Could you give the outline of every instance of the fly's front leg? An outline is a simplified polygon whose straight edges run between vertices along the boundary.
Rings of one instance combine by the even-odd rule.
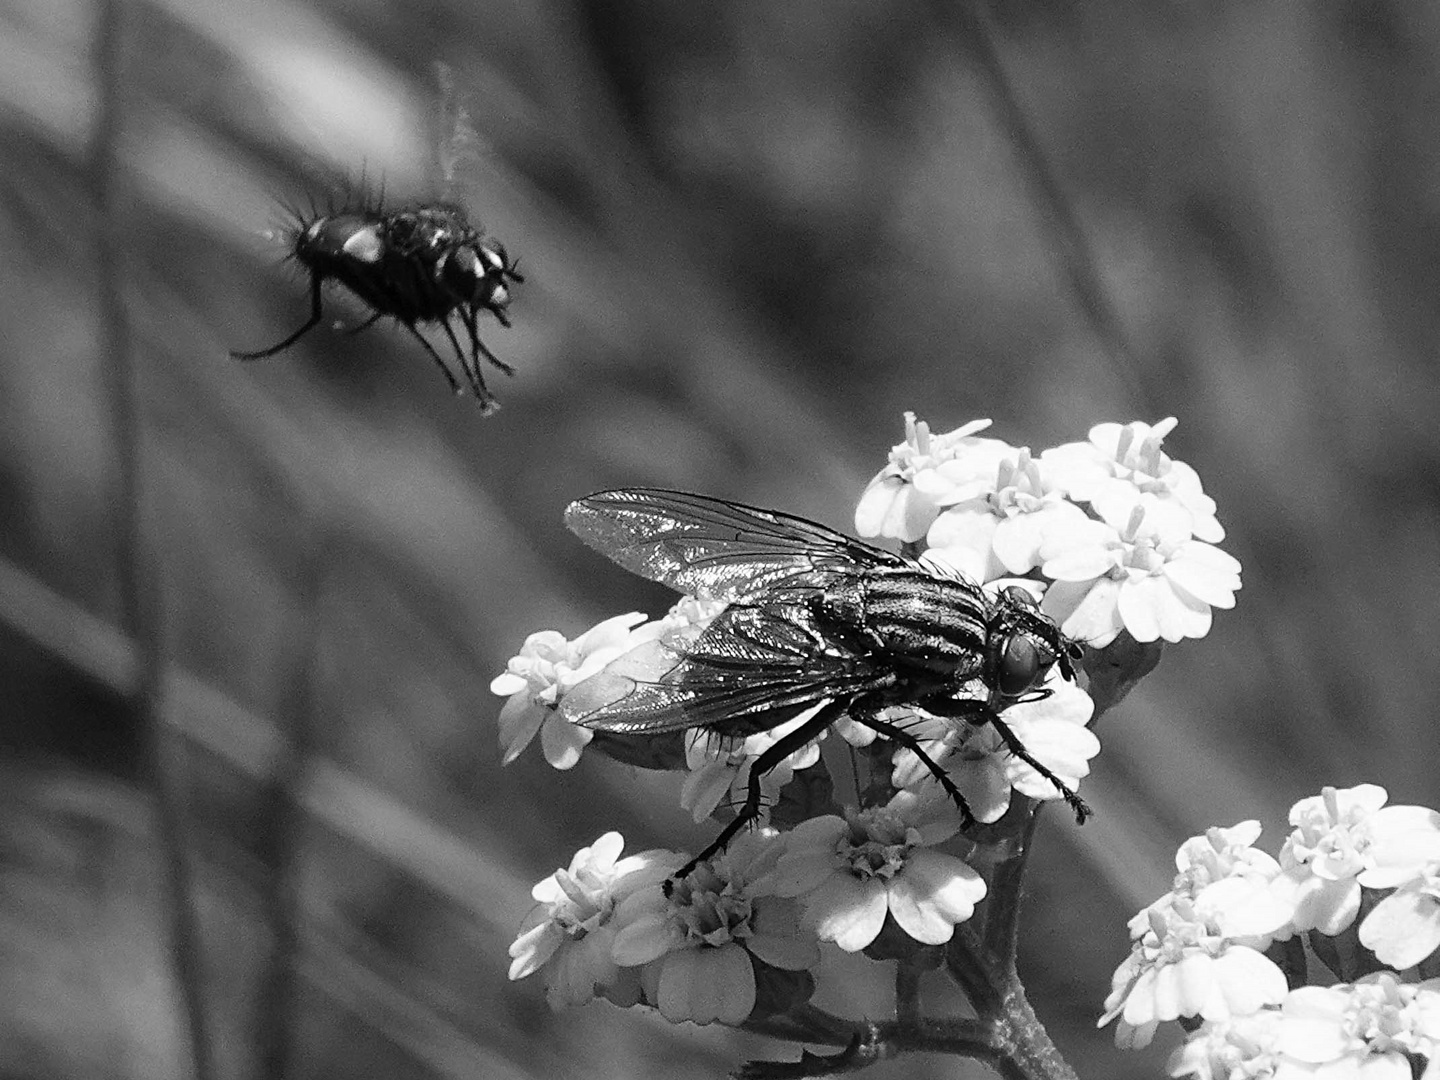
[[[310,317],[303,326],[280,342],[268,348],[253,352],[230,351],[232,358],[246,361],[267,358],[288,348],[321,322],[322,316],[322,280],[320,275],[311,271],[311,310]]]
[[[975,819],[967,801],[946,771],[928,755],[916,737],[901,727],[873,716],[856,719],[861,723],[912,751],[933,775],[961,813],[961,828],[966,828],[975,823]]]
[[[951,697],[938,697],[920,703],[922,708],[934,715],[963,720],[973,725],[989,724],[997,731],[1009,752],[1027,764],[1053,785],[1075,814],[1077,822],[1082,825],[1092,812],[1088,805],[1050,769],[1035,758],[1020,739],[1003,719],[1000,711],[988,702],[977,699],[959,699]],[[1040,691],[1045,696],[1049,696],[1049,691]],[[1015,704],[1014,699],[1010,699],[1007,704]]]

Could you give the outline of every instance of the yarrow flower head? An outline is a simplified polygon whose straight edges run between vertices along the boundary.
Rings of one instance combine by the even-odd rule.
[[[1134,951],[1116,972],[1103,1023],[1120,1016],[1116,1039],[1120,1046],[1145,1046],[1160,1021],[1191,1016],[1204,1021],[1170,1060],[1170,1075],[1225,1080],[1378,1077],[1409,1080],[1423,1058],[1427,1080],[1440,1080],[1440,980],[1407,981],[1399,974],[1417,967],[1419,976],[1440,944],[1440,814],[1422,806],[1386,806],[1387,794],[1380,786],[1364,784],[1301,800],[1290,809],[1291,832],[1277,860],[1253,847],[1261,828],[1253,820],[1191,838],[1179,849],[1174,889],[1130,921]],[[1326,968],[1346,983],[1285,989],[1285,980],[1271,956],[1283,963],[1293,983]],[[1376,960],[1396,970],[1377,970]]]
[[[917,713],[907,727],[918,738],[928,758],[945,769],[979,822],[996,822],[1009,808],[1012,790],[1032,799],[1051,800],[1063,797],[1052,782],[1011,752],[993,724],[970,725]],[[1053,772],[1072,792],[1089,772],[1089,762],[1100,750],[1099,740],[1087,726],[1095,707],[1087,693],[1052,669],[1044,686],[1050,696],[1011,705],[1003,714],[1004,722],[1034,758]],[[892,781],[895,786],[948,805],[948,798],[915,752],[903,747],[894,753]]]
[[[611,953],[617,928],[614,916],[617,905],[636,890],[656,886],[683,863],[684,857],[675,853],[653,850],[621,859],[623,836],[612,830],[575,854],[568,869],[560,869],[537,884],[531,892],[536,904],[522,924],[520,934],[509,949],[511,981],[545,970],[547,999],[553,1009],[586,1003],[599,992],[620,1004],[634,1003],[638,987],[631,979],[629,987]]]
[[[1201,1024],[1170,1057],[1166,1071],[1173,1077],[1190,1077],[1194,1080],[1268,1080],[1278,1075],[1283,1062],[1276,1049],[1281,1018],[1279,1009],[1267,1008],[1254,1013]]]
[[[1203,1025],[1170,1057],[1169,1075],[1206,1080],[1287,1080],[1373,1078],[1384,1080],[1412,1080],[1412,1060],[1423,1057],[1431,1061],[1424,1077],[1433,1079],[1440,1042],[1440,990],[1435,983],[1403,984],[1391,972],[1380,972],[1349,984],[1299,987],[1289,992],[1280,1006]]]
[[[1270,886],[1281,871],[1278,863],[1271,855],[1252,846],[1262,832],[1259,821],[1247,820],[1229,828],[1212,827],[1204,834],[1187,839],[1176,853],[1177,873],[1170,896],[1187,898],[1209,913],[1214,925],[1223,933],[1237,939],[1267,940],[1285,930],[1291,910],[1273,895]],[[1132,937],[1142,937],[1148,926],[1147,908],[1130,921]]]
[[[1385,806],[1387,791],[1376,785],[1366,784],[1347,789],[1324,788],[1321,795],[1301,800],[1292,807],[1288,820],[1295,827],[1278,857],[1283,871],[1273,886],[1276,895],[1292,909],[1291,923],[1296,931],[1316,929],[1327,935],[1339,934],[1353,923],[1361,906],[1361,887],[1388,888],[1411,881],[1440,860],[1440,814],[1421,806]],[[1394,905],[1381,918],[1381,923],[1395,913]]]
[[[1047,537],[1064,532],[1090,519],[1045,476],[1041,463],[1032,458],[1028,449],[1022,448],[1000,459],[996,471],[982,481],[971,482],[980,490],[971,496],[968,488],[959,486],[941,498],[945,501],[956,500],[934,521],[927,534],[927,557],[951,566],[977,582],[988,582],[1007,575],[1023,575],[1040,565],[1040,550]],[[942,475],[960,462],[953,461],[941,466]]]
[[[865,537],[884,536],[911,543],[921,540],[938,514],[941,499],[952,497],[963,476],[941,474],[940,465],[964,456],[965,463],[975,463],[980,458],[995,458],[1011,448],[999,440],[974,437],[990,425],[989,419],[975,421],[942,435],[932,435],[927,422],[917,421],[914,413],[906,412],[906,440],[892,448],[888,464],[868,483],[857,508],[855,522],[858,534]],[[994,465],[986,469],[993,477]]]
[[[1282,970],[1261,952],[1268,940],[1247,940],[1228,931],[1226,917],[1235,911],[1229,890],[1203,890],[1197,898],[1170,893],[1143,911],[1144,925],[1132,920],[1133,951],[1115,972],[1100,1027],[1119,1017],[1115,1042],[1123,1048],[1147,1046],[1160,1022],[1188,1017],[1216,1020],[1253,1013],[1267,1005],[1280,1003],[1288,989]]]
[[[1206,636],[1212,624],[1211,607],[1231,608],[1240,585],[1240,562],[1213,545],[1197,540],[1167,538],[1150,527],[1144,506],[1136,506],[1123,530],[1103,521],[1087,519],[1066,532],[1049,534],[1040,547],[1041,573],[1054,581],[1041,604],[1042,611],[1059,622],[1063,633],[1098,648],[1110,643],[1124,629],[1139,642]]]
[[[684,878],[671,882],[669,893],[659,884],[632,893],[617,912],[613,959],[623,967],[638,968],[645,1001],[657,1006],[662,1015],[673,1022],[740,1024],[757,1009],[766,982],[787,987],[793,996],[783,1002],[784,1009],[807,997],[814,984],[776,977],[777,972],[802,972],[819,961],[815,938],[801,930],[793,901],[774,895],[770,878],[784,844],[772,830],[761,830],[738,837],[727,850],[702,863]]]
[[[1298,987],[1284,999],[1275,1043],[1284,1060],[1276,1075],[1281,1078],[1307,1076],[1380,1078],[1384,1080],[1411,1080],[1411,1055],[1418,1055],[1431,1060],[1425,1077],[1434,1077],[1436,1056],[1440,1051],[1440,990],[1436,983],[1404,984],[1391,972],[1380,972],[1348,985]]]
[[[1160,447],[1177,422],[1096,425],[1086,442],[1069,443],[1036,455],[998,440],[974,437],[983,421],[931,438],[926,425],[907,413],[907,441],[892,451],[890,464],[865,488],[855,520],[860,535],[894,537],[916,546],[924,538],[924,559],[981,584],[1024,574],[1043,596],[1041,608],[1071,638],[1103,649],[1124,630],[1141,643],[1204,636],[1210,630],[1213,608],[1231,608],[1241,584],[1239,562],[1213,545],[1225,536],[1195,470],[1163,453]]]
[[[1214,828],[1185,842],[1177,852],[1174,888],[1129,921],[1133,953],[1117,968],[1100,1026],[1120,1016],[1115,1041],[1124,1048],[1148,1045],[1159,1022],[1197,1016],[1213,1022],[1248,1015],[1283,998],[1287,985],[1282,971],[1262,952],[1284,925],[1289,911],[1269,895],[1268,887],[1280,870],[1277,861],[1252,846],[1262,830],[1257,821],[1246,821],[1229,828]]]
[[[504,765],[514,761],[539,731],[546,760],[557,769],[569,769],[578,761],[583,748],[594,737],[591,731],[566,722],[555,709],[565,693],[623,654],[646,636],[635,629],[647,620],[643,614],[636,612],[608,618],[571,642],[555,630],[540,631],[527,637],[518,655],[509,660],[506,671],[491,681],[491,692],[508,698],[499,715],[499,731]]]
[[[807,922],[822,940],[835,942],[843,951],[856,952],[875,942],[889,916],[911,938],[925,944],[942,944],[952,937],[955,925],[968,920],[987,889],[979,874],[960,858],[932,849],[959,830],[957,817],[935,815],[927,805],[902,792],[889,805],[861,811],[847,810],[844,818],[828,815],[803,821],[787,836],[787,850],[776,869],[775,888],[780,895],[800,897]]]
[[[1216,544],[1226,535],[1215,516],[1215,501],[1203,493],[1199,477],[1191,467],[1164,454],[1160,447],[1179,422],[1172,416],[1152,426],[1139,421],[1128,424],[1103,423],[1091,428],[1087,442],[1066,444],[1045,452],[1042,458],[1052,470],[1054,482],[1078,502],[1089,503],[1102,521],[1123,529],[1138,506],[1143,509],[1156,529],[1168,537],[1193,537]]]

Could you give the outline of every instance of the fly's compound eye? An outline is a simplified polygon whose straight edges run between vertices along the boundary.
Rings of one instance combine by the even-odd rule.
[[[1005,641],[996,675],[996,688],[1004,697],[1020,697],[1033,688],[1054,659],[1032,636],[1022,633],[1010,635]]]
[[[480,253],[490,272],[503,273],[509,266],[508,254],[502,244],[492,240],[488,240],[479,245]]]

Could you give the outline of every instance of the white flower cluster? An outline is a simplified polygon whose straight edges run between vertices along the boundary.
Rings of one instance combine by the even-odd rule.
[[[875,728],[845,716],[762,777],[760,826],[680,879],[669,878],[687,857],[659,850],[621,859],[620,835],[610,832],[533,890],[536,904],[512,950],[512,979],[543,971],[551,1004],[558,1009],[600,995],[620,1004],[648,1003],[672,1020],[735,1023],[806,1000],[820,942],[849,952],[946,943],[986,893],[986,882],[963,858],[937,849],[960,831],[961,815],[918,752],[901,747],[890,758],[889,789],[864,808],[824,809],[783,834],[769,827],[768,811],[795,775],[820,761],[819,741],[833,735],[861,748],[878,738]],[[899,539],[941,568],[995,589],[1021,583],[1072,639],[1103,647],[1124,628],[1141,641],[1203,636],[1213,606],[1230,607],[1239,584],[1239,564],[1211,545],[1224,535],[1193,471],[1159,450],[1174,422],[1095,427],[1089,440],[1039,455],[979,436],[984,420],[936,437],[910,415],[906,442],[893,449],[890,465],[864,490],[855,519],[859,533]],[[1044,688],[1006,707],[1004,725],[1040,768],[1015,755],[993,723],[969,723],[898,706],[881,716],[903,730],[984,823],[1004,817],[1015,793],[1037,801],[1061,798],[1056,779],[1074,792],[1100,747],[1089,727],[1095,704],[1056,664]],[[559,707],[567,692],[625,656],[636,666],[683,653],[725,606],[704,596],[686,597],[658,621],[633,613],[609,618],[572,641],[552,630],[531,635],[490,689],[507,698],[498,723],[503,759],[510,763],[539,734],[546,759],[559,770],[572,767],[594,734],[566,720]],[[1148,952],[1132,963],[1135,1007],[1122,1003],[1129,1030],[1184,1015],[1181,1005],[1141,1008],[1150,983],[1165,983],[1176,1002],[1175,975],[1158,973],[1172,931],[1200,942],[1227,941],[1241,930],[1223,887],[1195,884],[1188,894],[1154,910],[1142,929]],[[745,801],[755,760],[814,716],[813,709],[741,740],[700,727],[685,733],[681,802],[697,821]],[[1241,967],[1258,973],[1262,938],[1285,921],[1247,927],[1228,960],[1217,951],[1211,982],[1228,987]],[[1226,1016],[1252,1004],[1231,993]],[[682,767],[678,738],[663,762]],[[1258,992],[1255,1009],[1273,998],[1272,987]],[[994,690],[977,682],[974,693],[982,702]]]
[[[1148,1045],[1160,1021],[1188,1021],[1189,1038],[1170,1059],[1170,1075],[1212,1080],[1380,1077],[1409,1080],[1414,1056],[1429,1060],[1426,1078],[1440,1079],[1440,978],[1421,981],[1403,976],[1433,960],[1440,946],[1440,812],[1417,806],[1385,806],[1387,793],[1376,785],[1363,785],[1301,800],[1290,810],[1291,833],[1276,859],[1252,847],[1261,828],[1254,820],[1192,838],[1179,849],[1174,889],[1131,919],[1132,953],[1116,972],[1101,1025],[1118,1018],[1116,1040],[1123,1048]],[[1322,987],[1291,984],[1275,957],[1304,955],[1296,935],[1307,935],[1316,955],[1343,983]],[[1289,972],[1296,983],[1304,972]]]
[[[619,1005],[650,1004],[673,1022],[738,1024],[752,1016],[786,1009],[809,998],[814,983],[784,974],[807,971],[819,962],[818,941],[833,941],[844,951],[859,951],[874,942],[889,916],[914,939],[931,945],[948,941],[956,924],[969,918],[986,888],[978,873],[960,859],[931,849],[956,831],[954,823],[938,823],[913,801],[839,817],[816,817],[786,835],[765,828],[738,837],[727,849],[667,886],[665,879],[687,860],[683,853],[652,851],[620,860],[621,835],[609,832],[531,890],[536,903],[511,948],[511,980],[544,971],[548,1001],[556,1010],[602,996]]]
[[[980,419],[944,435],[932,435],[924,422],[906,414],[907,440],[892,449],[889,464],[872,479],[857,508],[856,527],[861,536],[883,536],[926,547],[925,556],[983,584],[1024,576],[1026,584],[1043,593],[1041,609],[1057,621],[1065,635],[1100,649],[1125,630],[1139,642],[1203,637],[1211,627],[1211,608],[1231,608],[1240,585],[1240,563],[1215,546],[1225,535],[1195,470],[1163,453],[1160,445],[1177,423],[1173,417],[1154,425],[1105,423],[1091,429],[1087,442],[1068,443],[1033,456],[1030,450],[976,435],[991,423]]]

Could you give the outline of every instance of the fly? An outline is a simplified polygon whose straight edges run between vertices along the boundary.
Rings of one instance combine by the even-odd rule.
[[[938,576],[920,564],[802,518],[699,495],[654,489],[622,489],[593,494],[568,506],[565,523],[587,544],[630,571],[685,593],[705,593],[729,604],[699,635],[681,644],[645,642],[570,690],[560,701],[561,716],[584,727],[624,735],[654,734],[695,727],[736,739],[769,730],[813,708],[815,714],[768,748],[752,763],[745,804],[717,838],[676,876],[682,876],[717,852],[761,810],[761,778],[844,714],[915,752],[970,824],[975,820],[961,792],[911,733],[880,715],[894,706],[911,706],[940,717],[993,726],[1009,751],[1051,781],[1082,823],[1091,812],[1082,799],[1030,753],[1000,715],[1012,704],[1045,696],[1041,683],[1054,664],[1072,681],[1078,649],[1018,586],[993,596],[964,578]],[[984,699],[960,696],[977,679],[989,692]]]
[[[359,207],[306,217],[297,211],[286,231],[290,257],[309,273],[310,316],[303,326],[277,344],[255,352],[231,352],[235,359],[254,360],[272,356],[290,347],[322,321],[322,288],[327,281],[336,281],[369,307],[371,315],[358,329],[364,329],[382,318],[391,317],[417,339],[444,374],[453,392],[461,393],[461,384],[417,326],[442,327],[454,351],[461,374],[487,414],[499,406],[482,377],[481,359],[512,376],[515,369],[498,359],[479,337],[479,317],[487,312],[507,328],[512,283],[524,281],[503,245],[470,222],[462,206],[449,203],[423,203],[392,210],[363,199]],[[451,320],[457,320],[468,336],[468,353],[457,336]]]

